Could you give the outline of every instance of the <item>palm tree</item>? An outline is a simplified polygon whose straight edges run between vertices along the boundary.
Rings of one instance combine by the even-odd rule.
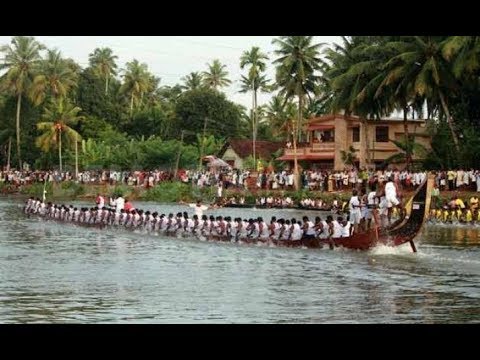
[[[427,149],[421,144],[415,142],[415,135],[413,135],[406,137],[401,141],[393,140],[389,140],[396,145],[400,152],[393,155],[384,160],[384,164],[393,163],[407,163],[407,170],[410,170],[411,159],[414,154],[423,155],[428,153]],[[408,160],[410,157],[410,163]]]
[[[0,143],[3,147],[6,143],[6,149],[5,151],[7,160],[6,164],[6,168],[8,172],[10,170],[11,160],[10,162],[11,156],[11,147],[12,139],[15,135],[15,126],[6,122],[1,122],[0,125]]]
[[[181,79],[184,82],[183,89],[188,90],[196,90],[200,88],[201,88],[203,81],[203,77],[201,73],[197,72],[191,72],[191,73],[185,76]]]
[[[346,165],[354,165],[355,160],[356,156],[355,157],[356,149],[352,146],[350,146],[348,150],[348,151],[341,150],[341,154],[342,160]]]
[[[140,103],[144,93],[148,91],[151,86],[151,77],[148,71],[148,66],[144,63],[140,64],[135,58],[133,61],[126,64],[126,68],[123,75],[124,81],[119,90],[120,94],[129,94],[130,98],[130,118],[133,114],[134,105],[138,106]]]
[[[299,124],[302,122],[305,97],[316,91],[315,84],[319,77],[313,73],[320,69],[319,49],[324,44],[313,44],[313,36],[283,36],[272,41],[279,47],[274,53],[280,57],[273,62],[278,64],[276,78],[281,90],[280,92],[287,100],[295,96],[298,98],[298,116],[297,121],[294,121],[293,128],[294,167],[295,187],[298,191],[299,185],[299,178],[296,148]]]
[[[7,69],[7,72],[1,77],[2,86],[12,92],[17,98],[16,123],[17,156],[20,170],[22,166],[20,145],[20,116],[22,96],[28,91],[33,80],[36,68],[41,60],[40,51],[46,48],[32,37],[17,36],[12,38],[11,45],[3,45],[0,50],[4,55],[3,61],[0,65],[0,70]]]
[[[35,76],[33,83],[30,90],[30,96],[35,104],[38,105],[43,102],[48,94],[49,94],[56,98],[62,98],[67,96],[69,90],[77,86],[78,75],[72,67],[70,62],[62,58],[60,52],[56,50],[48,50],[46,59],[41,62],[39,69],[39,74]]]
[[[96,48],[93,53],[89,54],[89,60],[90,66],[94,68],[95,72],[101,77],[105,79],[105,95],[108,95],[109,84],[109,80],[111,76],[115,76],[116,74],[117,65],[115,61],[118,57],[117,55],[113,55],[112,49],[106,47],[104,48]]]
[[[77,114],[81,111],[81,108],[77,107],[63,99],[58,100],[53,100],[45,110],[42,120],[44,121],[37,123],[37,129],[44,132],[36,140],[36,145],[43,151],[48,152],[52,147],[57,146],[58,148],[59,160],[59,167],[61,173],[62,171],[62,134],[64,134],[66,143],[70,144],[81,141],[81,136],[73,129],[70,126],[75,124],[84,117]]]
[[[258,104],[257,99],[257,92],[268,90],[268,81],[263,73],[266,69],[266,63],[262,60],[268,60],[268,56],[260,51],[260,47],[252,47],[250,51],[245,51],[240,58],[240,68],[243,69],[248,65],[250,65],[247,78],[243,74],[241,80],[242,86],[240,92],[246,93],[244,92],[252,91],[252,120],[253,142],[253,149],[254,171],[256,171],[256,140],[258,123],[257,114],[257,108]]]
[[[444,58],[448,61],[452,63],[452,71],[457,79],[464,77],[471,78],[480,68],[480,36],[450,36],[443,42],[441,51]]]
[[[380,46],[366,43],[361,39],[343,37],[343,46],[335,44],[333,48],[326,51],[326,57],[330,63],[322,69],[329,84],[328,89],[333,93],[330,97],[330,107],[333,113],[343,108],[346,115],[355,114],[361,117],[365,157],[367,164],[371,164],[368,136],[368,119],[377,119],[390,114],[393,108],[390,93],[385,90],[382,95],[375,95],[385,76],[382,69],[388,57]]]
[[[296,116],[297,112],[296,106],[293,102],[289,101],[285,103],[283,98],[278,95],[271,97],[270,102],[266,105],[265,116],[269,125],[272,129],[273,135],[280,138],[288,140],[290,136],[292,131],[291,124],[290,120]]]
[[[451,70],[442,53],[446,41],[449,41],[445,37],[419,36],[409,37],[407,36],[396,42],[387,43],[386,46],[390,46],[397,51],[397,55],[393,56],[385,66],[390,69],[388,76],[390,82],[400,81],[411,84],[413,94],[421,97],[425,96],[428,100],[436,102],[439,98],[441,108],[442,108],[447,120],[456,150],[459,152],[459,144],[457,135],[454,128],[454,121],[452,116],[445,96],[446,92],[455,92],[458,87],[456,80]]]
[[[225,69],[227,65],[222,65],[218,59],[215,59],[211,64],[207,64],[209,70],[202,73],[203,77],[203,81],[206,86],[215,89],[227,86],[232,83],[227,77],[228,73]]]

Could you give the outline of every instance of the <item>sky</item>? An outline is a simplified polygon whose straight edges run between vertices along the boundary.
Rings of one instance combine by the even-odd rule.
[[[243,94],[238,92],[240,88],[240,78],[242,74],[246,75],[246,70],[241,70],[239,64],[241,54],[253,46],[257,46],[272,59],[276,57],[273,52],[275,48],[271,43],[273,37],[257,36],[132,36],[38,36],[34,37],[49,48],[58,48],[64,57],[72,58],[83,67],[88,66],[88,56],[96,47],[110,47],[118,58],[117,63],[119,68],[123,68],[126,62],[136,59],[147,64],[150,71],[156,76],[161,78],[160,85],[174,85],[181,82],[181,78],[191,72],[207,70],[207,63],[211,63],[215,59],[219,59],[221,63],[226,65],[232,84],[229,88],[222,89],[230,100],[243,105],[247,108],[251,108],[251,93]],[[316,42],[330,45],[335,42],[341,43],[341,36],[315,36]],[[258,98],[259,106],[269,101],[270,95],[260,94]],[[0,36],[0,45],[10,44],[11,36]],[[270,79],[274,79],[274,66],[270,64],[267,68],[267,75]]]

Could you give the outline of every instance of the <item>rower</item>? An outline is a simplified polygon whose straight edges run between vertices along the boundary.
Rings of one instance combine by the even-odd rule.
[[[306,216],[304,216],[303,219],[303,238],[308,239],[314,239],[315,237],[315,226],[313,222],[309,220],[310,219]]]

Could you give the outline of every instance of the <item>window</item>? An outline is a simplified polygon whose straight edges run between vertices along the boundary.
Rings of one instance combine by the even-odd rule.
[[[359,127],[356,127],[352,128],[352,142],[360,142],[360,129]]]
[[[388,130],[389,130],[388,126],[376,126],[376,142],[387,142],[389,141],[389,137]]]

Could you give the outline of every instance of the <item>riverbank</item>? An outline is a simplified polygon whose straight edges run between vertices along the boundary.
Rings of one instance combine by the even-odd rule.
[[[72,181],[60,183],[47,183],[45,188],[47,201],[82,200],[94,200],[99,193],[107,197],[121,195],[131,201],[149,201],[169,203],[176,202],[194,202],[199,199],[206,203],[211,203],[215,201],[216,193],[216,187],[209,187],[201,188],[177,181],[171,182],[163,182],[154,187],[148,189],[140,186],[98,184],[80,184]],[[293,201],[297,202],[305,198],[318,198],[325,202],[330,203],[335,199],[346,202],[351,196],[351,190],[332,192],[311,191],[304,189],[296,191],[278,190],[257,190],[227,189],[222,193],[225,198],[237,197],[236,198],[244,197],[246,204],[254,204],[256,198],[264,196],[275,196],[290,197]],[[17,188],[11,185],[0,184],[0,195],[16,195],[26,198],[32,196],[42,198],[44,186],[41,182],[28,185],[23,185]],[[456,194],[462,199],[467,202],[473,194],[478,196],[478,192],[466,191],[441,191],[438,204],[442,204]],[[407,198],[412,195],[412,191],[404,193]]]

